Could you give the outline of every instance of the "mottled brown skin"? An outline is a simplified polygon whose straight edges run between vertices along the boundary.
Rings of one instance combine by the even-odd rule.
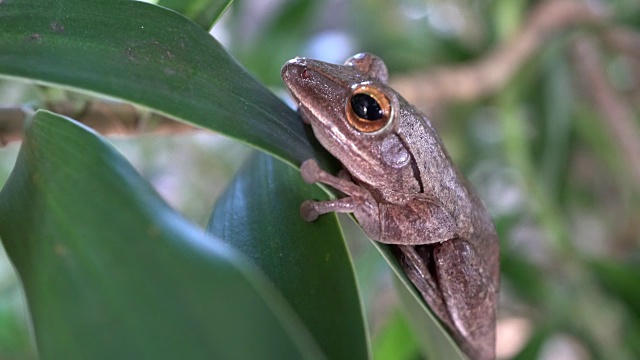
[[[301,205],[301,215],[310,222],[321,214],[334,211],[352,213],[371,239],[391,245],[407,275],[465,353],[472,359],[495,359],[495,318],[499,281],[498,239],[491,219],[478,196],[452,163],[439,136],[427,118],[387,85],[387,70],[383,61],[371,54],[357,54],[341,66],[302,58],[291,59],[283,68],[282,77],[297,102],[303,119],[310,124],[319,142],[340,161],[348,172],[346,176],[336,177],[320,169],[314,159],[302,163],[302,176],[308,183],[319,182],[332,186],[348,196],[336,200],[320,202],[306,201]],[[384,128],[373,133],[362,132],[348,121],[349,101],[355,88],[364,83],[388,97],[391,111],[390,120]]]

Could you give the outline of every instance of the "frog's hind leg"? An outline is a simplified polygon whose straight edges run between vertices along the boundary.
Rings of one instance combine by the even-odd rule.
[[[392,245],[391,248],[407,276],[418,290],[425,301],[438,318],[450,329],[455,328],[443,298],[438,282],[433,255],[433,248],[439,246],[437,245],[421,245],[417,246],[405,245]]]
[[[435,260],[439,284],[446,306],[455,326],[455,331],[458,335],[458,340],[465,352],[475,359],[495,359],[495,320],[497,292],[493,285],[491,275],[484,262],[470,242],[460,239],[455,239],[443,243],[434,250],[433,256]]]

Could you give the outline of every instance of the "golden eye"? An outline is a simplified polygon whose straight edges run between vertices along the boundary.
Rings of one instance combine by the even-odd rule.
[[[391,122],[393,112],[391,104],[389,100],[385,94],[377,88],[369,85],[360,85],[352,90],[351,96],[347,99],[346,110],[347,119],[352,126],[359,131],[366,133],[373,133],[382,129]]]

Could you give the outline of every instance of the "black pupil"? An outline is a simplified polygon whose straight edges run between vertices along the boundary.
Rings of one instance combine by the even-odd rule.
[[[363,119],[372,121],[380,119],[385,115],[379,104],[374,98],[368,95],[362,93],[354,95],[351,99],[351,106],[353,110],[357,116]]]

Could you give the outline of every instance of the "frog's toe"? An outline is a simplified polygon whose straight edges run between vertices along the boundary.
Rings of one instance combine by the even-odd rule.
[[[319,167],[318,163],[313,159],[308,159],[301,164],[301,174],[305,182],[310,184],[317,182],[318,178],[318,174],[322,171]]]
[[[314,221],[318,218],[319,214],[316,207],[316,203],[314,201],[310,200],[306,200],[301,204],[300,209],[300,214],[303,219],[308,222]]]

